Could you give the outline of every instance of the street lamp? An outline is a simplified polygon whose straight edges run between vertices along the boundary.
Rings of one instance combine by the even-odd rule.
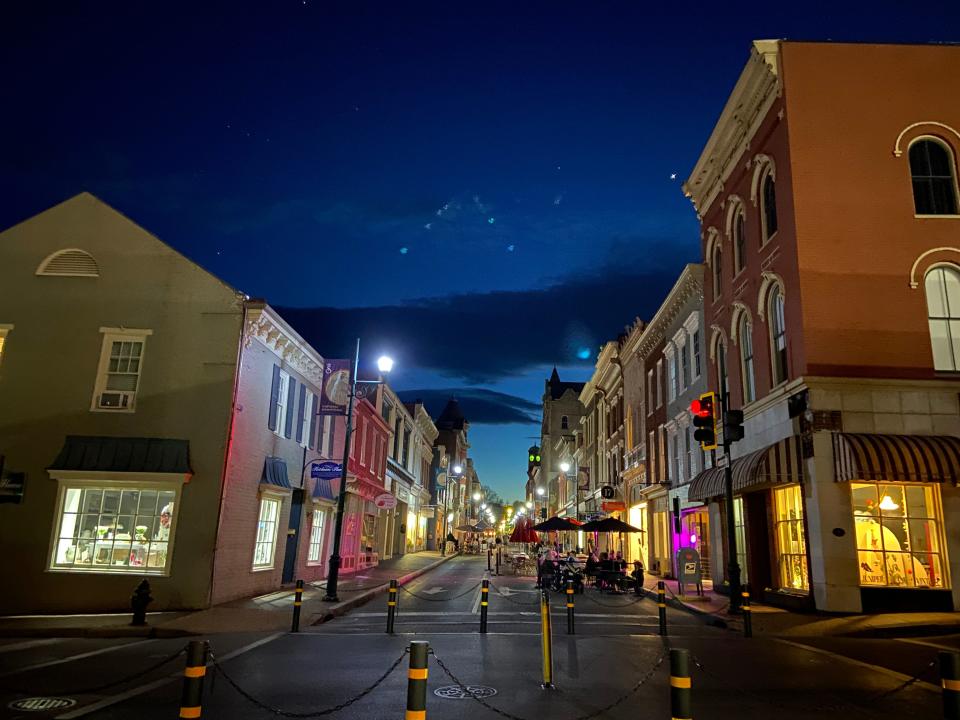
[[[570,467],[571,467],[569,463],[564,461],[560,464],[560,468],[563,473],[567,473],[570,469]]]
[[[441,556],[445,556],[446,542],[446,538],[450,533],[449,525],[453,522],[454,515],[452,512],[446,515],[446,521],[444,524],[444,530],[445,530],[440,548]],[[451,477],[445,474],[443,493],[444,514],[446,513]],[[458,464],[453,466],[453,478],[459,479],[462,475],[462,466]]]
[[[326,596],[322,597],[324,601],[333,602],[339,602],[337,594],[339,571],[342,560],[340,554],[341,538],[346,498],[348,467],[351,437],[353,429],[353,408],[358,384],[381,384],[383,380],[358,380],[357,376],[359,365],[360,339],[357,337],[355,355],[351,375],[351,384],[346,421],[346,427],[340,485],[338,496],[336,521],[334,535],[334,546],[329,562]],[[381,356],[377,363],[379,370],[385,374],[393,368],[393,360],[386,356]]]

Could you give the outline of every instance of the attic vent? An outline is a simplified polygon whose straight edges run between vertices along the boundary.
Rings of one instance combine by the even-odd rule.
[[[41,263],[36,272],[37,275],[48,276],[83,277],[99,277],[99,269],[95,259],[88,253],[79,249],[65,249],[54,253],[49,256]]]

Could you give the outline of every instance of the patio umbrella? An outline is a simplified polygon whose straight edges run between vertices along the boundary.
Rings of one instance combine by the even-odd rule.
[[[539,541],[539,537],[532,526],[532,521],[524,517],[517,521],[513,531],[510,537],[510,542],[519,543],[535,543]]]
[[[580,526],[579,529],[585,532],[610,532],[621,533],[644,532],[644,530],[634,527],[616,518],[609,517],[601,520],[591,521]]]
[[[566,531],[574,531],[580,529],[580,526],[576,524],[571,520],[567,518],[561,518],[555,516],[532,527],[534,530],[543,532]]]

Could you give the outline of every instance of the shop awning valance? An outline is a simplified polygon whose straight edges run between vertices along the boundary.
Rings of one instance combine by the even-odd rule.
[[[287,469],[286,462],[280,458],[268,456],[266,457],[260,482],[264,484],[270,484],[282,488],[291,489],[291,487],[287,473]]]
[[[180,439],[92,436],[67,436],[60,452],[48,471],[70,471],[136,473],[166,473],[182,475],[193,475],[189,460],[189,441]]]
[[[799,440],[796,436],[791,436],[769,446],[734,460],[732,464],[733,488],[735,494],[756,486],[798,483],[803,479],[803,465]],[[688,492],[688,500],[693,501],[705,501],[711,498],[722,497],[725,491],[724,468],[714,467],[700,473],[691,481]]]
[[[960,438],[948,436],[895,435],[847,433],[839,433],[834,436],[834,444],[837,481],[865,480],[874,481],[952,482],[957,485],[960,474]]]
[[[318,478],[315,481],[312,497],[317,500],[323,500],[334,501],[334,496],[330,479],[324,478]]]

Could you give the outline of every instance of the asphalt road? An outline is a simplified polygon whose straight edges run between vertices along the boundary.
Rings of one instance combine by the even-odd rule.
[[[402,589],[394,636],[385,634],[385,596],[333,621],[293,634],[233,633],[210,637],[211,646],[224,672],[259,702],[291,713],[317,713],[357,696],[399,660],[398,666],[378,686],[332,718],[402,718],[406,695],[405,650],[411,640],[428,640],[435,654],[430,663],[428,718],[498,718],[475,700],[439,697],[433,691],[454,684],[439,666],[438,659],[462,682],[495,690],[487,703],[522,720],[570,720],[594,715],[605,718],[669,718],[669,676],[664,643],[659,636],[655,600],[630,596],[597,596],[594,590],[576,598],[576,635],[567,636],[563,596],[553,596],[554,691],[541,690],[541,654],[537,597],[531,578],[491,577],[488,634],[479,634],[479,584],[486,568],[486,558],[455,558]],[[700,617],[672,608],[668,610],[669,646],[687,648],[700,665],[693,673],[694,718],[748,718],[932,718],[941,717],[936,669],[927,667],[940,648],[960,649],[960,635],[903,639],[804,638],[799,640],[760,637],[747,640],[728,630],[706,626]],[[182,657],[150,670],[184,646],[184,639],[112,640],[57,638],[38,640],[0,640],[0,705],[3,718],[175,718],[179,705]],[[204,718],[268,718],[276,715],[244,698],[222,675],[210,671],[205,682]],[[7,706],[12,700],[35,695],[68,697],[78,702],[72,709],[41,712],[14,711]],[[148,669],[144,677],[101,689],[95,687]],[[902,687],[905,680],[926,668],[921,680]]]

